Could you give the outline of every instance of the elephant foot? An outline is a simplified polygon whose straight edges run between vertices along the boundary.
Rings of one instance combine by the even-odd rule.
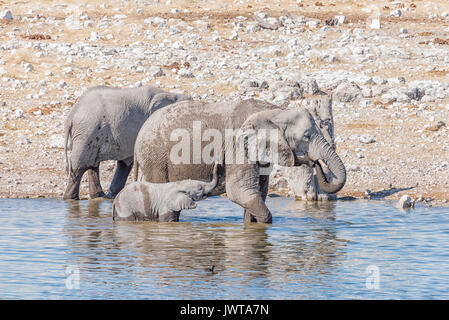
[[[102,197],[109,199],[113,199],[118,195],[114,193],[113,193],[110,191],[108,191],[105,195],[104,193]]]
[[[66,190],[63,195],[63,200],[79,200],[79,193],[75,191]],[[70,189],[72,188],[67,188]]]
[[[251,200],[245,205],[245,212],[244,219],[245,223],[250,222],[255,222],[259,223],[272,224],[272,217],[271,213],[266,206],[261,197],[256,197]]]
[[[257,221],[253,215],[251,215],[245,208],[244,213],[244,222],[245,224],[250,223],[257,223]]]
[[[79,200],[79,196],[77,195],[70,195],[64,194],[63,196],[63,200]]]
[[[316,200],[321,201],[333,201],[337,200],[337,195],[335,194],[329,194],[322,193],[318,194],[318,199]]]
[[[105,197],[105,193],[102,191],[98,192],[97,192],[93,194],[89,194],[90,199],[100,198]]]

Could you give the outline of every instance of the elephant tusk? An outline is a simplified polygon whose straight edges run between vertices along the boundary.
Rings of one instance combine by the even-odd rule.
[[[326,164],[323,160],[319,159],[318,160],[318,161],[320,165],[325,172],[328,172],[329,170],[328,166]]]
[[[307,155],[309,154],[307,154],[302,157],[299,157],[295,156],[295,166],[300,166],[304,164],[305,164],[313,168],[315,167],[316,163],[317,162],[313,160]]]

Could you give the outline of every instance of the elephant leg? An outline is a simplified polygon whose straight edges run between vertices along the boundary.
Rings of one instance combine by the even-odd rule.
[[[172,211],[174,212],[170,212],[160,215],[159,218],[159,222],[179,222],[179,218],[180,214],[181,211]]]
[[[106,197],[111,198],[115,198],[115,197],[124,187],[126,183],[129,174],[132,168],[132,163],[128,165],[123,161],[121,161],[123,160],[117,161],[117,166],[114,175],[113,179],[110,186],[109,191],[106,195]]]
[[[261,197],[263,201],[264,203],[265,201],[267,196],[269,183],[269,176],[267,175],[261,175],[259,178],[259,189],[261,193]],[[257,221],[253,214],[252,216],[245,208],[244,213],[244,221],[245,223],[252,222],[257,222]]]
[[[268,179],[259,175],[258,167],[254,165],[226,165],[226,194],[231,201],[243,207],[247,212],[245,215],[247,220],[254,221],[260,223],[272,223],[272,217],[270,212],[266,206],[264,200],[266,194]],[[261,192],[262,188],[265,192]]]
[[[69,175],[67,187],[64,193],[63,198],[65,200],[73,199],[74,200],[79,200],[79,190],[83,174],[89,169],[87,168],[81,168],[73,171],[73,175],[71,174]]]
[[[89,195],[91,199],[102,197],[105,195],[102,189],[100,181],[99,170],[99,164],[98,166],[90,168],[88,171],[88,175],[89,185],[88,183],[89,189]]]
[[[245,222],[252,222],[265,223],[272,224],[272,216],[264,201],[261,196],[255,196],[249,201],[242,205],[245,209]]]

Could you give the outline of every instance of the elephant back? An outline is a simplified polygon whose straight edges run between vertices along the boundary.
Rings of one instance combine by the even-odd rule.
[[[134,152],[135,161],[139,168],[139,175],[136,179],[156,183],[163,183],[188,179],[209,181],[213,172],[214,163],[205,163],[201,154],[195,153],[198,149],[201,153],[210,142],[207,138],[207,129],[218,130],[223,138],[220,158],[224,159],[224,152],[226,148],[224,138],[226,129],[238,130],[251,114],[265,110],[280,109],[276,106],[259,100],[252,99],[235,102],[208,103],[197,101],[182,101],[168,106],[155,112],[152,116],[148,118],[142,127],[137,137]],[[173,164],[170,154],[175,146],[179,144],[185,137],[189,153],[187,163]],[[194,141],[199,141],[200,144],[196,150]]]

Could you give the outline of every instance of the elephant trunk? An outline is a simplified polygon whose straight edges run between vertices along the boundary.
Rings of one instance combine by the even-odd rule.
[[[208,183],[206,183],[204,187],[205,193],[206,194],[210,193],[216,187],[218,183],[218,163],[215,163],[213,170],[213,176],[212,180]]]
[[[346,172],[345,167],[342,161],[336,152],[322,136],[316,136],[313,141],[309,149],[309,154],[310,158],[316,161],[316,171],[318,184],[321,190],[322,191],[330,194],[335,193],[342,189],[346,181]],[[324,162],[335,177],[334,181],[330,182],[327,179],[318,160],[322,160]]]

